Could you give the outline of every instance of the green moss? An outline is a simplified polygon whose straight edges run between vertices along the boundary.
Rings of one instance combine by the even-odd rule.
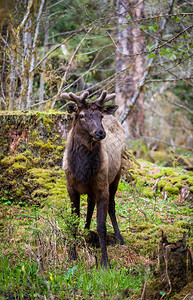
[[[12,159],[16,162],[27,162],[28,160],[24,154],[20,154],[16,156]]]
[[[22,196],[25,192],[25,188],[23,187],[18,187],[15,192],[17,197],[18,197]]]
[[[151,177],[156,179],[162,177],[164,174],[163,170],[160,170],[157,174],[153,175],[151,175]]]
[[[26,162],[16,162],[12,165],[12,169],[17,172],[19,173],[23,173],[27,171],[28,167]]]
[[[164,188],[165,188],[165,189],[168,193],[175,194],[179,194],[179,188],[175,186],[176,187],[173,187],[169,184],[171,183],[167,183]]]
[[[190,186],[190,192],[193,193],[193,186]]]
[[[132,230],[134,230],[138,232],[141,232],[145,230],[151,229],[151,228],[155,226],[147,222],[144,222],[142,223],[132,227]]]
[[[37,189],[32,193],[32,197],[35,198],[44,198],[48,196],[49,192],[45,189]]]
[[[31,134],[31,138],[32,140],[36,140],[38,135],[38,133],[34,130]]]
[[[187,180],[187,182],[191,185],[193,185],[193,177],[191,178],[190,176]]]
[[[179,221],[175,223],[175,226],[185,229],[191,230],[191,224],[185,221]]]
[[[167,182],[166,179],[161,179],[158,183],[158,187],[161,188],[165,187]]]
[[[164,168],[164,171],[167,176],[175,176],[175,177],[179,176],[179,173],[174,170],[176,169],[172,168]]]
[[[154,198],[152,197],[156,194],[155,193],[152,189],[148,187],[144,187],[143,190],[144,197],[145,196],[149,198]]]
[[[59,146],[55,149],[59,152],[63,152],[64,150],[64,146]]]
[[[10,156],[8,156],[6,157],[1,160],[1,164],[5,166],[9,166],[12,165],[13,161],[13,158]]]
[[[45,144],[42,140],[38,139],[34,141],[32,145],[32,143],[30,143],[30,146],[33,146],[35,148],[40,148],[44,147]]]
[[[178,181],[175,185],[175,187],[179,188],[179,190],[182,186],[183,185],[179,182]]]

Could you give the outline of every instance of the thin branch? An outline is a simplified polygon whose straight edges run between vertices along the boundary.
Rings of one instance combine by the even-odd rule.
[[[88,30],[88,28],[86,27],[84,27],[76,31],[73,31],[71,35],[62,42],[63,43],[58,44],[51,49],[36,65],[33,70],[33,71],[38,68],[41,64],[51,53],[55,51],[63,45],[65,44],[72,38],[79,33],[83,31]]]
[[[21,23],[17,28],[17,31],[18,37],[21,30],[22,30],[26,23],[28,19],[31,12],[31,9],[33,5],[33,0],[30,0],[28,3],[27,12],[25,16],[24,17],[24,18]]]
[[[67,68],[63,77],[61,81],[61,83],[57,93],[53,100],[52,105],[52,110],[55,105],[56,100],[57,98],[61,93],[64,83],[65,81],[66,83],[67,76],[70,69],[73,61],[80,47],[88,35],[94,30],[95,26],[95,25],[93,26],[89,29],[85,35],[81,40],[75,50],[73,54],[74,55],[72,55]]]
[[[162,44],[158,46],[159,49],[170,43],[176,39],[185,32],[193,27],[193,25],[190,25],[190,26],[186,28],[182,31],[173,37]],[[155,48],[151,51],[154,52]]]
[[[95,26],[93,26],[93,28],[92,26],[81,40],[77,47],[76,48],[73,54],[74,55],[72,55],[67,68],[65,73],[62,79],[62,83],[61,84],[58,92],[60,93],[63,86],[63,82],[65,82],[69,71],[71,67],[71,65],[80,47],[86,38],[93,30]]]

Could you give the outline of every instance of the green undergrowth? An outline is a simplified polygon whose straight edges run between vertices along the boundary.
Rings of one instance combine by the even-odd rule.
[[[74,262],[69,261],[70,244],[74,243],[72,236],[72,231],[77,220],[70,216],[70,203],[67,193],[65,175],[60,166],[53,163],[53,153],[55,156],[58,147],[62,147],[57,155],[62,156],[64,145],[55,143],[55,148],[47,152],[49,147],[36,139],[35,148],[40,147],[38,155],[34,155],[33,148],[27,149],[22,153],[8,156],[1,158],[2,173],[0,179],[4,183],[0,198],[0,238],[1,242],[0,269],[0,294],[3,299],[97,299],[139,299],[142,293],[143,285],[150,273],[150,269],[156,267],[159,247],[162,230],[167,236],[168,240],[175,242],[182,238],[183,232],[187,233],[187,243],[193,250],[193,229],[192,225],[193,215],[192,186],[193,173],[177,168],[158,167],[154,164],[139,160],[130,160],[119,185],[116,197],[116,210],[120,230],[126,242],[123,246],[115,244],[112,225],[108,216],[107,220],[108,242],[108,253],[112,269],[106,270],[101,269],[100,264],[101,255],[96,232],[96,211],[91,224],[91,241],[87,238],[89,234],[84,229],[87,202],[86,195],[81,198],[81,214],[77,244],[78,259]],[[9,179],[6,186],[5,178]]]
[[[116,264],[112,260],[112,269],[103,270],[97,262],[100,258],[99,249],[95,249],[86,244],[82,230],[77,239],[78,260],[74,262],[70,261],[68,255],[69,248],[73,241],[71,237],[70,228],[77,221],[71,218],[68,206],[64,205],[59,207],[49,205],[43,208],[31,207],[22,207],[14,205],[10,206],[1,205],[1,232],[0,279],[0,293],[4,299],[37,299],[41,298],[50,299],[114,299],[120,295],[123,300],[129,295],[140,294],[141,287],[145,274],[144,269],[141,264],[131,266]]]

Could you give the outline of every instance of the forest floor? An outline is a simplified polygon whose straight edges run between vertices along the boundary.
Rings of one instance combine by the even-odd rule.
[[[0,299],[118,299],[141,299],[144,283],[152,276],[152,270],[156,268],[158,263],[158,254],[162,231],[166,234],[169,241],[175,242],[182,238],[184,230],[187,234],[186,239],[188,246],[193,250],[193,173],[180,168],[163,168],[138,159],[138,168],[130,172],[130,180],[124,176],[120,182],[116,196],[116,209],[119,228],[125,240],[125,245],[115,245],[112,226],[108,216],[107,222],[108,240],[108,252],[111,268],[107,270],[100,267],[100,250],[96,233],[96,213],[94,214],[90,232],[83,231],[86,214],[86,197],[82,196],[79,234],[77,241],[78,259],[74,262],[69,261],[68,256],[69,245],[72,243],[71,230],[75,221],[70,215],[69,199],[66,193],[65,183],[56,178],[53,183],[53,171],[51,180],[47,177],[49,172],[33,169],[29,172],[34,175],[30,179],[44,184],[48,191],[48,197],[43,199],[44,205],[30,204],[23,202],[19,204],[14,202],[8,191],[4,189],[4,194],[1,198],[0,209],[0,238],[1,242],[0,269]],[[57,195],[55,184],[61,193]],[[160,299],[165,291],[160,290]],[[64,177],[60,170],[60,175]]]

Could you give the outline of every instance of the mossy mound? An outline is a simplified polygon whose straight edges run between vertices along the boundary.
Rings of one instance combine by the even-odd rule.
[[[125,169],[124,177],[126,181],[136,186],[145,197],[150,198],[161,196],[167,198],[171,196],[174,197],[178,197],[179,201],[188,200],[192,201],[193,197],[193,172],[188,171],[182,168],[164,167],[160,167],[152,163],[138,159],[133,162],[131,166]],[[134,162],[137,161],[137,163]]]
[[[0,181],[1,185],[0,194],[0,199],[8,203],[13,202],[36,204],[41,204],[44,199],[57,198],[59,202],[66,192],[64,172],[61,169],[63,154],[65,147],[65,141],[68,125],[68,118],[66,114],[54,112],[47,113],[32,112],[28,113],[4,113],[0,114],[1,127],[0,128],[0,166],[1,170]]]

